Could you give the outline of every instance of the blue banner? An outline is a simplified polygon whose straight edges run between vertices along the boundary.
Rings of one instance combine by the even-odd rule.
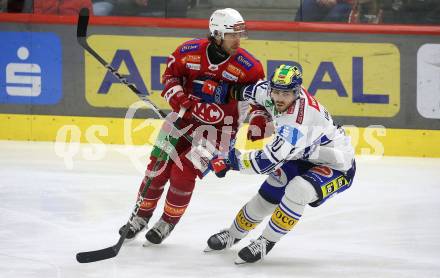
[[[59,38],[56,34],[52,33],[14,32],[0,32],[0,36],[2,39],[0,46],[0,84],[0,103],[17,104],[45,105],[58,103],[62,97],[62,58],[61,43]]]

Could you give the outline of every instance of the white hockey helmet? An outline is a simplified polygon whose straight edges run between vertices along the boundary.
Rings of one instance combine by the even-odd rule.
[[[224,33],[239,33],[241,38],[247,38],[247,34],[244,20],[240,13],[236,10],[231,8],[224,8],[226,9],[221,9],[214,11],[210,18],[209,22],[210,36],[215,37],[221,36],[222,39],[224,39]]]

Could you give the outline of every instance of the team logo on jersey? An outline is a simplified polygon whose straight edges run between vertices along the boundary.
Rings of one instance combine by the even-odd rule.
[[[322,176],[330,178],[333,174],[333,170],[330,168],[326,166],[317,166],[310,169],[310,172],[315,173]]]
[[[218,105],[214,104],[201,103],[197,103],[197,104],[193,112],[193,115],[198,119],[203,122],[211,124],[215,124],[221,121],[224,117],[224,112]]]
[[[279,128],[278,127],[277,133],[282,137],[288,142],[293,145],[295,145],[298,141],[300,138],[304,136],[303,133],[296,128],[292,126],[286,125],[284,125]]]
[[[198,43],[194,43],[196,44],[188,44],[181,47],[180,52],[181,53],[185,53],[193,51],[198,50],[200,46]]]
[[[182,58],[182,63],[184,63],[184,64],[188,62],[189,63],[200,63],[201,61],[201,56],[199,55],[187,55]]]
[[[237,55],[235,59],[238,63],[242,65],[248,70],[250,70],[254,65],[251,61],[242,55],[240,54],[241,55]]]
[[[200,64],[192,63],[186,63],[186,67],[191,70],[199,70],[201,69],[201,65]]]
[[[230,73],[225,70],[225,71],[222,72],[222,77],[231,81],[238,81],[238,77]]]

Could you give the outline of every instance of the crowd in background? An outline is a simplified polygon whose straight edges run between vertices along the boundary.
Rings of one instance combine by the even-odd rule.
[[[77,14],[82,7],[86,7],[93,12],[94,15],[101,16],[138,16],[161,17],[186,17],[186,12],[191,1],[183,0],[0,0],[0,10],[5,12],[20,13],[28,13],[51,14],[66,15]]]
[[[290,0],[298,4],[296,9],[292,9],[289,20],[309,22],[336,22],[382,24],[427,24],[436,25],[440,24],[440,0]],[[77,14],[80,8],[87,7],[97,16],[133,16],[156,17],[203,17],[203,15],[210,14],[211,10],[219,8],[215,0],[0,0],[0,12],[23,13],[56,14],[64,15]],[[267,16],[259,18],[257,12],[253,19],[266,20],[270,12],[275,13],[269,18],[280,19],[277,15],[278,10],[276,6],[277,1],[273,1],[274,5],[273,10],[265,8],[261,13]],[[244,2],[237,1],[237,10],[247,10]]]

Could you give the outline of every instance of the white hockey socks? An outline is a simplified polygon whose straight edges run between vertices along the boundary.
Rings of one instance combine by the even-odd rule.
[[[305,206],[309,203],[316,201],[318,197],[316,192],[312,185],[301,177],[297,176],[287,185],[285,193],[279,205],[274,210],[270,220],[267,225],[262,234],[264,238],[270,241],[275,242],[279,241],[283,235],[287,234],[297,223],[302,216]]]
[[[238,213],[236,217],[229,230],[229,231],[234,238],[242,239],[261,222],[264,218],[272,213],[276,206],[275,204],[272,204],[263,199],[260,194],[256,194]]]

